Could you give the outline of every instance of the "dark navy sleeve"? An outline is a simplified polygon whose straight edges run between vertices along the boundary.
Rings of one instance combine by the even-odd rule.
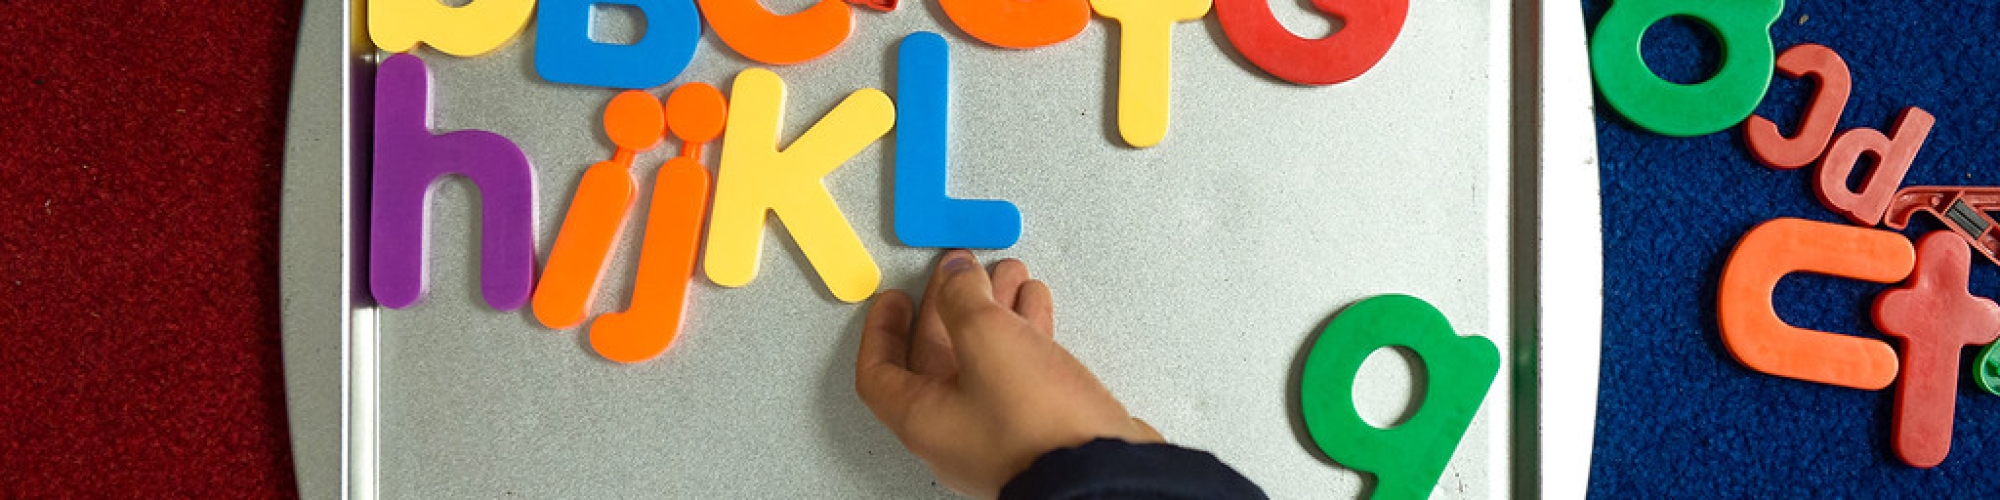
[[[1040,457],[1026,470],[1005,484],[998,497],[1003,500],[1163,499],[1267,499],[1260,488],[1207,452],[1165,444],[1131,444],[1121,440],[1098,439],[1078,447],[1055,450]]]

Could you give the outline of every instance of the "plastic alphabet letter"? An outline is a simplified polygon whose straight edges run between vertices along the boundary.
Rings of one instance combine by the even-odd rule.
[[[388,52],[401,53],[412,51],[420,43],[425,43],[446,54],[462,57],[479,56],[499,48],[517,36],[527,25],[536,7],[536,0],[478,0],[460,7],[449,7],[436,0],[373,0],[367,3],[367,24],[370,37],[378,48]]]
[[[1892,440],[1898,455],[1910,466],[1925,468],[1936,467],[1947,457],[1951,445],[1961,347],[1991,344],[2000,333],[2000,306],[1991,300],[1972,295],[1967,291],[1971,252],[1961,238],[1942,230],[1925,235],[1918,243],[1916,267],[1906,286],[1880,293],[1873,308],[1875,323],[1884,333],[1904,340],[1902,377],[1897,389]]]
[[[767,213],[776,213],[831,292],[839,301],[856,302],[869,298],[880,284],[881,272],[823,184],[821,179],[890,131],[895,122],[895,105],[878,89],[862,89],[851,94],[783,151],[776,150],[786,97],[785,83],[774,73],[754,67],[740,72],[734,82],[709,226],[704,262],[705,273],[718,285],[739,288],[754,280],[761,257],[763,228]]]
[[[1429,496],[1483,401],[1500,367],[1498,349],[1485,337],[1459,337],[1441,312],[1420,299],[1404,295],[1383,295],[1357,302],[1336,315],[1309,349],[1300,382],[1301,411],[1310,437],[1327,456],[1348,467],[1373,473],[1378,480],[1372,499],[1423,499]],[[1378,429],[1362,419],[1354,405],[1353,390],[1361,365],[1372,352],[1387,346],[1404,346],[1419,355],[1429,376],[1419,408],[1407,421],[1390,429]]]
[[[1744,125],[1745,141],[1755,157],[1761,162],[1773,168],[1789,170],[1805,166],[1818,159],[1832,138],[1851,91],[1851,78],[1847,64],[1831,49],[1821,45],[1808,43],[1792,47],[1778,56],[1776,64],[1778,72],[1792,78],[1814,77],[1819,83],[1819,90],[1800,120],[1798,131],[1794,137],[1785,138],[1772,120],[1753,114]]]
[[[533,297],[533,311],[538,321],[549,328],[566,329],[580,325],[589,314],[594,293],[608,264],[635,197],[635,185],[630,171],[635,153],[656,147],[665,130],[665,117],[658,100],[642,91],[626,91],[613,98],[606,108],[603,126],[617,148],[613,161],[599,162],[587,169],[573,197]]]
[[[533,165],[515,144],[500,135],[471,129],[434,136],[430,130],[429,73],[421,60],[410,54],[390,56],[378,66],[375,92],[374,149],[369,265],[371,295],[383,306],[396,310],[421,301],[426,287],[428,196],[433,181],[447,174],[460,174],[470,179],[481,193],[481,292],[488,305],[502,312],[517,309],[528,301],[533,278],[536,211]]]
[[[939,0],[939,4],[951,21],[972,37],[995,46],[1014,49],[1029,49],[1057,44],[1070,39],[1082,32],[1090,20],[1091,10],[1088,0]]]
[[[592,323],[589,340],[594,351],[610,360],[623,363],[639,363],[656,357],[670,348],[679,331],[695,266],[710,194],[710,180],[707,170],[696,162],[703,143],[711,140],[723,130],[727,103],[717,89],[704,83],[690,83],[679,88],[667,98],[668,125],[683,142],[682,154],[669,160],[658,171],[630,306],[625,312],[607,313]]]
[[[543,78],[552,82],[612,88],[643,89],[664,85],[678,76],[691,61],[701,34],[700,15],[690,0],[541,0],[534,62],[537,73]],[[646,32],[638,42],[628,45],[597,42],[591,39],[593,9],[595,5],[606,3],[635,6],[645,15]]]
[[[698,0],[700,9],[719,38],[729,47],[745,57],[765,64],[787,65],[810,61],[833,51],[845,41],[852,28],[851,8],[840,0],[822,0],[806,10],[790,15],[776,15],[759,4],[759,0]]]
[[[1888,137],[1871,128],[1855,128],[1842,133],[1827,150],[1820,166],[1816,192],[1824,205],[1857,224],[1873,227],[1880,221],[1935,123],[1935,118],[1920,108],[1905,108]],[[1848,180],[1865,151],[1878,159],[1877,165],[1869,172],[1859,193],[1848,189]]]
[[[1217,17],[1227,37],[1248,60],[1271,75],[1290,82],[1307,85],[1330,85],[1348,81],[1367,72],[1384,57],[1400,33],[1408,13],[1409,0],[1314,0],[1313,5],[1319,11],[1344,22],[1339,31],[1321,39],[1308,39],[1297,36],[1279,23],[1272,12],[1269,0],[1214,0]]]
[[[1774,70],[1774,48],[1768,31],[1781,12],[1784,0],[1615,0],[1599,22],[1589,48],[1592,71],[1600,93],[1613,108],[1637,126],[1663,135],[1687,137],[1718,132],[1743,121],[1764,97]],[[1650,26],[1672,16],[1686,16],[1708,24],[1723,45],[1721,66],[1714,76],[1705,82],[1686,85],[1665,81],[1647,67],[1640,53],[1640,41]]]
[[[1895,351],[1881,340],[1809,330],[1789,325],[1779,318],[1772,303],[1772,293],[1784,275],[1800,271],[1881,283],[1895,283],[1908,276],[1914,265],[1914,249],[1902,234],[1868,228],[1791,218],[1777,218],[1754,227],[1741,238],[1723,270],[1717,298],[1717,314],[1721,337],[1730,352],[1746,367],[1772,375],[1851,388],[1878,390],[1890,384],[1897,375],[1898,363]]]
[[[897,120],[899,124],[895,148],[894,231],[906,246],[942,248],[1005,248],[1017,243],[1021,233],[1021,214],[1013,204],[1004,201],[952,199],[946,193],[947,181],[950,91],[949,80],[950,61],[948,47],[944,39],[935,33],[919,32],[906,36],[899,49],[897,84]]]
[[[1092,0],[1092,5],[1097,14],[1118,21],[1120,26],[1117,121],[1121,136],[1133,148],[1149,148],[1163,141],[1169,126],[1170,109],[1172,28],[1176,22],[1200,20],[1211,8],[1210,0]]]

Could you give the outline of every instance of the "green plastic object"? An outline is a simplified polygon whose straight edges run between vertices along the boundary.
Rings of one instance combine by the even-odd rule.
[[[1973,378],[1979,387],[1990,394],[2000,395],[2000,342],[1995,342],[1984,347],[1973,366],[1974,374]]]
[[[1371,499],[1421,499],[1429,496],[1487,393],[1499,369],[1499,351],[1485,337],[1459,337],[1442,314],[1427,302],[1407,295],[1381,295],[1353,304],[1335,316],[1308,351],[1300,386],[1303,417],[1312,440],[1329,457],[1347,467],[1375,474],[1378,480]],[[1407,421],[1389,429],[1379,429],[1363,421],[1354,404],[1353,387],[1363,361],[1377,349],[1400,345],[1418,354],[1429,376],[1420,407]]]
[[[1615,0],[1598,25],[1589,46],[1592,70],[1600,93],[1612,108],[1639,127],[1668,136],[1689,137],[1718,132],[1744,121],[1765,95],[1774,71],[1775,53],[1769,30],[1783,9],[1784,0]],[[1681,84],[1663,80],[1644,63],[1639,46],[1648,27],[1672,16],[1686,16],[1706,24],[1722,42],[1722,60],[1719,71],[1707,81],[1694,84]]]

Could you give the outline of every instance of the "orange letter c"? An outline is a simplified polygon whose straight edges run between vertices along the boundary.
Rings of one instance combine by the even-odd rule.
[[[831,52],[845,41],[852,28],[850,7],[840,0],[823,0],[806,10],[790,15],[777,15],[766,9],[756,0],[697,0],[700,10],[719,38],[732,49],[747,58],[766,64],[787,65],[810,61]]]
[[[1718,294],[1717,314],[1721,337],[1730,351],[1744,365],[1767,374],[1858,389],[1879,390],[1891,384],[1899,369],[1896,352],[1885,341],[1794,327],[1778,317],[1771,296],[1781,278],[1793,272],[1808,272],[1880,283],[1895,283],[1907,277],[1914,267],[1915,251],[1908,239],[1898,233],[1861,227],[1780,217],[1756,226],[1743,236],[1724,269]]]

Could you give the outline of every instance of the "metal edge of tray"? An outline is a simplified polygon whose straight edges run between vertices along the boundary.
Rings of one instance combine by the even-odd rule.
[[[302,7],[285,138],[280,236],[281,343],[291,451],[298,492],[302,498],[372,498],[373,441],[372,382],[373,309],[366,300],[363,262],[355,259],[366,239],[353,231],[365,213],[365,189],[357,183],[366,178],[368,150],[365,108],[357,108],[373,84],[367,41],[358,23],[364,2],[341,0],[305,0]]]
[[[1516,355],[1532,356],[1534,394],[1525,398],[1540,428],[1516,436],[1534,436],[1535,470],[1517,470],[1517,476],[1530,476],[1539,488],[1532,495],[1544,498],[1585,498],[1588,488],[1595,425],[1603,313],[1601,204],[1592,91],[1581,5],[1570,0],[1523,1],[1517,11],[1528,12],[1523,36],[1516,36],[1517,50],[1533,54],[1515,69],[1524,77],[1520,87],[1533,104],[1520,107],[1534,116],[1528,122],[1517,122],[1516,137],[1531,137],[1533,146],[1521,153],[1517,177],[1535,177],[1522,191],[1529,214],[1517,214],[1518,242],[1532,245],[1533,260],[1521,279],[1529,282],[1533,305],[1516,309],[1517,322],[1533,331],[1516,338],[1533,338],[1537,345]]]

